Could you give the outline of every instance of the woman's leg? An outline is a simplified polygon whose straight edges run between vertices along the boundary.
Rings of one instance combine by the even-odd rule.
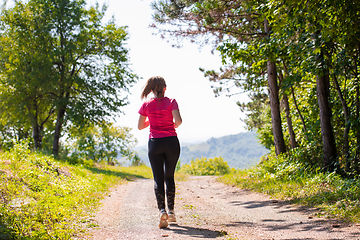
[[[170,137],[165,139],[167,140],[166,146],[167,146],[165,150],[165,175],[166,191],[167,203],[169,211],[173,211],[174,209],[175,191],[175,187],[174,174],[179,157],[180,153],[180,146],[179,141],[177,137]]]
[[[148,155],[150,162],[153,174],[154,180],[154,187],[157,204],[159,210],[165,209],[165,197],[164,176],[164,167],[165,157],[163,149],[164,149],[160,140],[161,139],[149,139],[148,148]]]
[[[165,209],[165,192],[164,181],[166,184],[166,194],[168,206],[168,210],[174,210],[175,188],[174,174],[177,162],[179,158],[180,152],[180,146],[178,138],[175,135],[174,137],[158,138],[153,139],[149,139],[148,150],[148,154],[154,178],[154,188],[158,206],[159,210]],[[164,170],[164,164],[165,166],[165,173]]]

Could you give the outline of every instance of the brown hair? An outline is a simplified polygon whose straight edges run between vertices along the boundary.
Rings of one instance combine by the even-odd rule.
[[[162,94],[164,89],[166,86],[166,84],[164,78],[159,76],[155,76],[150,78],[149,78],[146,83],[141,94],[141,99],[146,98],[151,91],[153,91],[156,96],[157,94],[157,96]]]

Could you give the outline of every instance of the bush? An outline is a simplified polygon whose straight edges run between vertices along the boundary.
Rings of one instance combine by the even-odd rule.
[[[216,157],[212,159],[203,158],[194,160],[192,160],[190,164],[186,164],[181,167],[179,171],[193,175],[223,175],[229,173],[230,173],[231,170],[226,161],[224,161],[222,157]]]

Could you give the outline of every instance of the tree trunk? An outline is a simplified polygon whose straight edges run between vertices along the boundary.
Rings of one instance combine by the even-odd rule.
[[[32,128],[32,135],[34,143],[35,150],[40,150],[42,147],[42,132],[38,122],[38,115],[36,110],[36,106],[28,106],[28,111],[31,122]],[[35,109],[34,111],[32,108],[32,107]],[[30,105],[32,105],[31,103]]]
[[[35,150],[40,150],[42,147],[42,137],[40,128],[38,124],[34,121],[32,121],[33,137],[34,144]]]
[[[344,118],[345,123],[343,137],[343,147],[346,164],[346,172],[349,172],[350,170],[350,161],[349,146],[349,142],[348,137],[350,129],[349,118],[349,109],[345,99],[344,95],[341,90],[335,74],[333,74],[333,81],[337,90],[340,101],[341,101],[344,113]]]
[[[290,111],[290,108],[288,100],[288,96],[285,94],[284,93],[283,99],[285,107],[287,123],[288,127],[288,129],[290,137],[291,148],[293,149],[297,147],[297,144],[294,130],[293,129]]]
[[[329,97],[329,74],[324,72],[322,76],[317,76],[317,95],[320,113],[320,117],[321,131],[323,144],[324,166],[325,170],[327,170],[331,172],[335,170],[335,162],[337,158],[337,154],[335,141],[333,133],[333,130],[331,122],[331,118],[332,114],[328,99]]]
[[[290,108],[287,94],[283,92],[283,101],[285,108],[286,117],[288,128],[290,139],[291,148],[293,149],[297,147],[297,145],[295,135],[293,128],[290,111]],[[279,71],[279,75],[280,83],[284,82],[283,81],[283,76],[282,71]]]
[[[59,141],[61,134],[61,130],[63,122],[63,120],[65,115],[66,107],[64,106],[60,108],[59,108],[57,116],[56,124],[54,133],[53,146],[53,153],[56,158],[58,157],[59,151]]]
[[[277,80],[276,64],[269,60],[267,63],[268,85],[269,89],[269,94],[271,113],[272,123],[272,127],[274,138],[275,151],[277,155],[281,154],[286,152],[286,148],[283,136],[280,112],[279,95],[278,96],[279,90]],[[270,33],[270,28],[266,19],[265,18],[264,23],[265,32],[268,34]]]
[[[308,140],[307,131],[307,129],[304,118],[301,112],[297,103],[293,86],[291,86],[291,92],[293,99],[295,107],[302,122],[304,133],[304,137],[305,135],[306,140]]]
[[[272,125],[274,138],[275,150],[277,155],[286,152],[286,148],[283,136],[281,119],[280,112],[280,108],[278,92],[279,92],[277,81],[276,66],[274,62],[268,61],[267,66],[268,79],[269,93],[270,105],[271,111]]]
[[[295,96],[294,87],[292,86],[290,86],[291,94],[294,102],[295,108],[302,122],[304,133],[304,137],[305,135],[306,140],[308,140],[306,124],[305,125],[305,121],[301,112],[297,103],[296,97]],[[286,73],[288,74],[287,66],[283,60],[283,65]]]
[[[66,92],[65,97],[61,100],[63,100],[63,104],[59,106],[57,113],[57,117],[54,134],[53,147],[53,153],[56,158],[58,157],[59,151],[59,142],[61,135],[61,131],[63,123],[66,110],[68,104],[69,96],[70,98],[70,93],[68,92]],[[62,94],[61,94],[62,96],[64,95]]]

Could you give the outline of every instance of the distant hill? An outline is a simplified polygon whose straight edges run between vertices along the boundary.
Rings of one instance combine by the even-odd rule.
[[[237,134],[225,136],[218,138],[212,138],[202,143],[185,145],[181,147],[181,152],[180,156],[181,164],[189,163],[193,159],[204,157],[208,158],[221,157],[226,161],[227,161],[230,167],[241,168],[246,168],[259,162],[260,157],[268,153],[268,150],[258,143],[255,132],[245,132]],[[142,161],[149,165],[149,161],[147,155],[147,149],[145,145],[144,147],[135,149]]]

